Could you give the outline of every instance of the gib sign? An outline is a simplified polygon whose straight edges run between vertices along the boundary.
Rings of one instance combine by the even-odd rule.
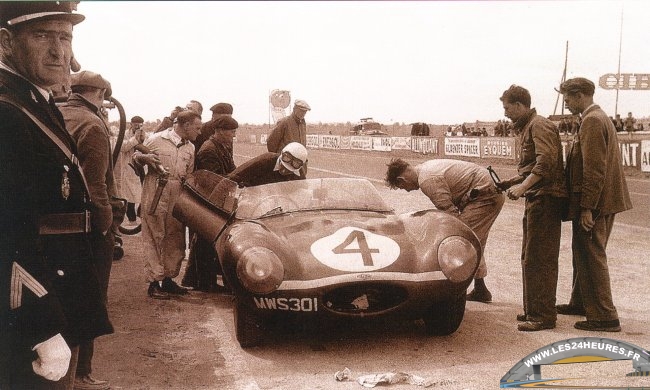
[[[650,90],[650,74],[632,74],[628,73],[619,75],[614,73],[607,73],[609,74],[602,75],[599,80],[599,86],[604,89],[634,90]]]

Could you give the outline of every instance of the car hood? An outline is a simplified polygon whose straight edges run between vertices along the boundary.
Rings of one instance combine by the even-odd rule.
[[[440,242],[450,236],[461,236],[466,238],[476,247],[480,257],[480,244],[470,229],[456,218],[436,210],[428,210],[398,215],[344,210],[338,211],[305,211],[246,221],[239,221],[231,226],[226,234],[228,245],[247,246],[256,245],[265,246],[277,254],[284,266],[284,280],[310,280],[345,275],[356,281],[365,278],[377,279],[379,273],[390,273],[390,278],[394,279],[400,275],[411,280],[416,274],[422,277],[445,279],[437,260],[437,253]],[[225,253],[222,261],[235,261]]]

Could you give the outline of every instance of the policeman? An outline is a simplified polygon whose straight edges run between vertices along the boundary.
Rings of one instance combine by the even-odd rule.
[[[70,71],[73,26],[82,21],[85,16],[72,12],[71,2],[0,2],[0,190],[1,216],[0,221],[0,389],[36,389],[69,388],[73,382],[66,375],[73,375],[76,364],[75,353],[79,341],[113,332],[90,256],[89,233],[88,191],[77,160],[75,143],[66,130],[61,114],[55,106],[49,90],[54,86],[65,83]]]

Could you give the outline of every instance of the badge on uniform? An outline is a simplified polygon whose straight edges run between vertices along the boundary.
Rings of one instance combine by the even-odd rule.
[[[69,171],[69,167],[66,165],[64,165],[64,171],[62,175],[61,188],[61,194],[64,200],[67,200],[70,194],[70,184],[67,172]]]

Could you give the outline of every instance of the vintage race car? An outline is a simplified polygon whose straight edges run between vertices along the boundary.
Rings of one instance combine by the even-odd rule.
[[[232,289],[235,299],[234,316],[237,339],[243,348],[258,345],[263,339],[266,322],[296,315],[321,319],[346,317],[370,319],[382,316],[423,319],[428,335],[446,335],[455,332],[462,322],[466,300],[466,291],[477,269],[482,249],[476,235],[457,218],[437,210],[425,210],[398,215],[384,201],[375,187],[366,179],[336,178],[308,179],[239,188],[236,183],[207,171],[197,171],[186,180],[173,214],[203,237],[213,242],[227,282]]]

